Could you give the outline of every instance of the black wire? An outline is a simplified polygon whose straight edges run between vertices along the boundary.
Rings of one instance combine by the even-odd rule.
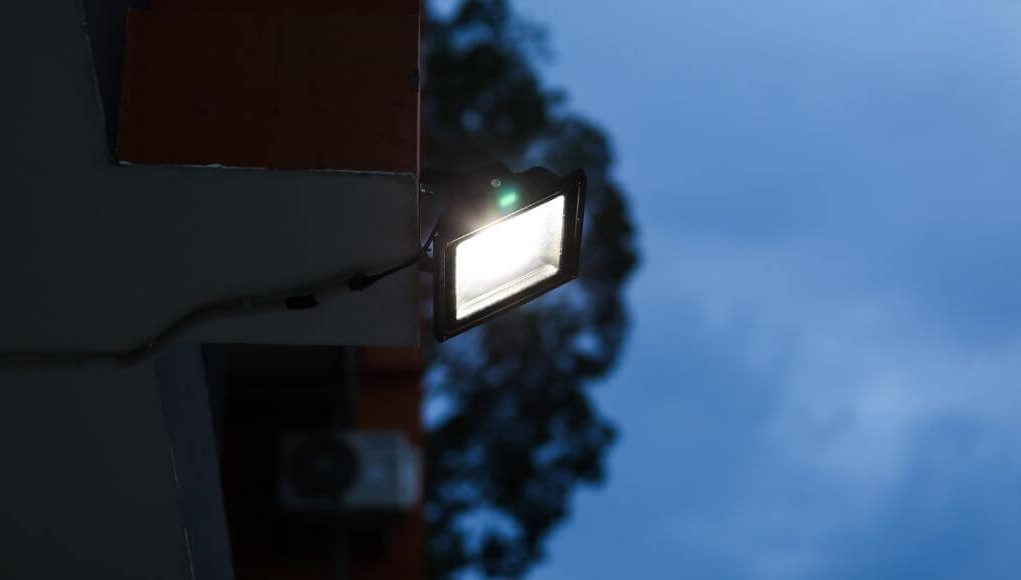
[[[437,225],[415,256],[381,272],[370,275],[358,274],[351,276],[345,273],[330,277],[306,288],[271,294],[239,297],[217,301],[198,307],[175,321],[141,345],[126,351],[0,352],[0,368],[79,367],[98,365],[112,365],[118,367],[131,367],[153,358],[170,342],[195,326],[213,320],[279,310],[302,310],[316,307],[339,290],[363,291],[381,279],[418,263],[426,253],[436,234]]]
[[[421,247],[417,255],[395,266],[376,274],[369,275],[359,274],[352,277],[349,281],[348,286],[351,290],[358,291],[364,290],[381,279],[422,261],[422,259],[427,257],[427,249],[432,245],[439,227],[438,221]]]
[[[358,274],[350,278],[348,282],[348,286],[351,290],[358,291],[363,291],[381,279],[406,268],[418,263],[422,257],[422,253],[419,254],[395,266],[376,274],[370,275]]]

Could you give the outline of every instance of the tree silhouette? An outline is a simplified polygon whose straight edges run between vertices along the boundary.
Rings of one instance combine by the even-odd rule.
[[[604,455],[614,438],[614,428],[594,410],[585,388],[612,368],[619,355],[628,325],[621,288],[636,264],[635,235],[622,191],[608,175],[613,160],[608,138],[597,126],[567,111],[563,95],[543,87],[534,63],[545,54],[543,31],[517,17],[506,0],[464,0],[448,19],[430,15],[426,30],[425,139],[426,165],[453,170],[466,170],[497,159],[516,171],[541,164],[561,174],[584,167],[589,185],[580,279],[431,351],[430,402],[441,411],[431,424],[427,453],[427,517],[429,521],[430,577],[440,579],[470,568],[491,577],[519,577],[543,556],[544,538],[566,516],[571,492],[579,485],[602,480]]]

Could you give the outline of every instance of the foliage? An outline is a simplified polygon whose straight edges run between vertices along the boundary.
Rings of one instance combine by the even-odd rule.
[[[431,17],[426,28],[425,141],[427,166],[462,171],[496,159],[517,170],[541,164],[561,174],[584,167],[590,180],[582,270],[578,281],[432,350],[431,404],[447,409],[431,426],[428,449],[427,515],[430,525],[430,575],[438,580],[471,569],[491,577],[519,577],[543,556],[542,545],[551,530],[567,515],[571,493],[579,484],[600,482],[604,475],[604,456],[614,437],[614,429],[593,407],[585,388],[612,368],[620,353],[628,324],[621,294],[623,285],[636,264],[635,237],[623,193],[608,174],[614,158],[607,137],[597,126],[567,111],[563,95],[542,86],[535,64],[545,53],[543,31],[515,16],[507,0],[464,0],[450,18]]]

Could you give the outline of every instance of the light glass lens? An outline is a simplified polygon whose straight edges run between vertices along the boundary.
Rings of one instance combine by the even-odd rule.
[[[563,235],[565,198],[561,195],[521,214],[484,229],[477,234],[457,244],[454,249],[455,279],[454,285],[455,305],[455,317],[460,320],[527,289],[559,272]]]

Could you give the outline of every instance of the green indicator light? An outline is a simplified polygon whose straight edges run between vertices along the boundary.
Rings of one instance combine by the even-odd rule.
[[[505,210],[515,206],[518,201],[518,195],[516,191],[509,191],[502,194],[498,200],[498,204],[500,208]]]

